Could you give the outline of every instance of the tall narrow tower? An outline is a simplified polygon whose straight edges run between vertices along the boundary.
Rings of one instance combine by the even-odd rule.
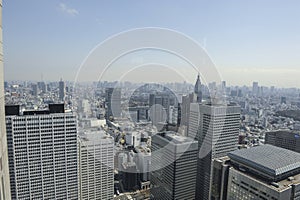
[[[64,101],[65,97],[65,82],[61,79],[59,83],[59,99],[60,101]]]
[[[199,129],[197,133],[196,138],[198,142],[199,153],[198,162],[196,192],[196,199],[201,199],[205,200],[214,199],[210,197],[215,196],[215,184],[218,184],[213,182],[213,177],[215,176],[213,170],[213,163],[214,159],[226,156],[228,153],[233,151],[237,149],[238,139],[240,124],[240,106],[234,105],[216,105],[208,104],[206,105],[200,105],[199,110]]]
[[[197,98],[197,102],[200,103],[202,102],[202,87],[200,79],[200,75],[198,74],[196,82],[194,89],[194,93],[196,94]]]
[[[7,142],[6,136],[5,121],[4,100],[4,89],[3,68],[3,63],[2,32],[2,21],[0,21],[0,199],[11,199],[10,192],[9,172],[8,163]],[[2,16],[2,0],[0,0],[0,16]]]

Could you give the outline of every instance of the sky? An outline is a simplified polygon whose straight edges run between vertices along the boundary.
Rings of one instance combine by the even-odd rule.
[[[98,45],[108,38],[125,31],[138,28],[149,27],[157,27],[174,30],[191,38],[200,44],[205,50],[219,73],[221,79],[226,80],[228,85],[251,85],[253,81],[258,81],[260,85],[283,87],[300,87],[300,56],[300,1],[294,0],[258,0],[246,1],[234,0],[218,1],[198,0],[182,1],[166,0],[162,1],[154,0],[149,1],[133,0],[91,0],[87,1],[77,0],[33,0],[19,1],[3,0],[3,36],[5,80],[58,80],[62,78],[70,81],[75,80],[81,65]],[[123,57],[111,66],[112,71],[102,79],[113,80],[114,76],[109,75],[119,71],[120,67],[127,65],[129,70],[133,64],[144,66],[149,65],[147,73],[151,74],[152,68],[148,63],[158,63],[151,77],[156,81],[159,66],[173,67],[186,71],[188,75],[187,81],[194,83],[197,73],[191,66],[170,54],[147,50],[142,52],[135,52]],[[169,81],[170,77],[174,77],[174,81],[181,81],[186,79],[179,78],[182,74],[177,70],[177,75],[172,76],[162,69],[161,79]],[[126,73],[121,75],[124,80],[127,76],[136,81],[143,81],[145,77]],[[81,80],[90,80],[95,78],[83,72],[93,70],[87,69],[80,72]],[[113,53],[113,48],[99,55],[99,59]],[[146,73],[140,68],[137,73]]]

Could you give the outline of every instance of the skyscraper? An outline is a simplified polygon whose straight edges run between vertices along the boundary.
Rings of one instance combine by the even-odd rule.
[[[76,116],[72,113],[64,113],[63,105],[49,105],[49,110],[24,111],[23,113],[18,113],[19,109],[7,109],[6,116],[7,135],[8,143],[9,164],[11,187],[11,191],[12,199],[78,199],[78,180],[77,157],[77,129]]]
[[[163,123],[161,124],[166,123],[169,119],[168,113],[169,113],[171,102],[170,102],[172,97],[168,94],[161,93],[163,94],[150,94],[149,97],[150,114],[150,118],[153,124],[158,125],[156,124]]]
[[[119,88],[107,88],[105,92],[105,99],[107,107],[106,112],[106,119],[108,119],[112,117],[120,117],[121,113],[121,89]]]
[[[197,173],[196,199],[200,199],[207,200],[211,198],[212,192],[213,168],[213,163],[214,159],[226,156],[230,152],[237,148],[239,131],[240,125],[240,107],[236,105],[216,105],[209,104],[205,105],[200,105],[200,119],[199,130],[196,137],[199,141],[199,153]]]
[[[65,99],[65,82],[61,79],[59,82],[59,99],[60,101],[64,101]]]
[[[194,92],[197,96],[197,102],[200,103],[202,102],[202,87],[200,79],[200,75],[198,75],[197,78],[196,83],[194,88]]]
[[[252,90],[252,94],[255,96],[257,96],[259,93],[259,89],[258,82],[253,82]]]
[[[1,16],[0,25],[0,56],[0,200],[7,200],[11,199],[10,189],[9,172],[8,163],[7,142],[6,132],[5,125],[4,96],[4,92],[3,63],[2,32],[2,0],[0,0],[0,18]]]
[[[197,156],[198,150],[196,141],[190,138],[183,136],[176,135],[176,132],[163,132],[159,133],[152,137],[152,141],[151,168],[151,193],[150,198],[159,200],[164,199],[164,200],[181,199],[194,199],[195,195],[195,188],[197,168]]]
[[[79,177],[80,199],[95,199],[108,200],[113,199],[114,195],[114,172],[113,174],[114,166],[114,141],[112,137],[103,132],[93,131],[94,132],[89,132],[80,136],[79,145]]]
[[[197,95],[196,97],[195,93],[193,93],[183,96],[182,97],[181,115],[181,121],[180,125],[185,127],[185,134],[183,135],[187,136],[187,133],[189,129],[188,126],[189,126],[190,112],[190,104],[196,102],[197,100]]]
[[[191,103],[189,107],[190,107],[189,119],[188,132],[188,137],[192,138],[193,139],[198,140],[199,134],[198,135],[199,130],[200,120],[200,108],[201,104],[197,103]]]

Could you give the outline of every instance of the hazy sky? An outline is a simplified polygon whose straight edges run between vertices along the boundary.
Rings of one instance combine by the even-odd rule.
[[[48,0],[33,0],[19,1],[3,0],[3,30],[5,73],[5,80],[40,80],[42,73],[44,80],[58,80],[62,77],[67,80],[74,80],[80,65],[94,47],[110,36],[129,29],[145,27],[159,27],[173,29],[191,37],[204,47],[215,64],[222,78],[231,85],[242,84],[251,85],[252,81],[258,81],[260,85],[273,85],[283,87],[300,87],[300,23],[300,1],[296,0],[292,1],[262,0],[243,1],[239,0],[213,1],[181,1],[167,0],[161,1],[151,0],[147,1],[135,0],[91,0],[87,1],[77,0],[68,1]],[[124,59],[123,64],[132,60],[139,63],[143,60],[151,61],[152,56],[145,54],[138,54],[133,58]],[[172,58],[156,52],[155,56],[161,59]],[[196,72],[191,69],[190,74],[193,82],[196,77]],[[118,70],[119,65],[115,64],[114,69]],[[114,49],[110,49],[106,52],[109,54]],[[184,65],[180,67],[189,67]]]

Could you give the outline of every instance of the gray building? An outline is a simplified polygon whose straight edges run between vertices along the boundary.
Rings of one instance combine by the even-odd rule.
[[[24,111],[23,113],[18,113],[18,106],[14,109],[6,109],[6,120],[8,145],[9,165],[12,199],[78,199],[78,180],[77,157],[77,135],[76,116],[71,113],[64,113],[63,105],[53,106],[49,106],[49,110]]]
[[[258,82],[253,82],[252,90],[252,94],[255,96],[257,96],[259,93],[259,89]]]
[[[268,144],[283,148],[287,149],[300,153],[300,133],[299,131],[283,130],[279,130],[275,131],[271,131],[266,133],[265,136],[265,143]]]
[[[0,200],[7,200],[11,199],[10,190],[9,172],[8,163],[7,142],[5,124],[5,118],[4,97],[4,88],[3,59],[3,55],[2,28],[2,0],[0,0]]]
[[[185,130],[184,131],[184,135],[186,136],[188,135],[190,115],[190,107],[191,103],[195,103],[197,99],[197,95],[196,97],[195,93],[193,93],[183,96],[182,97],[181,115],[181,121],[180,125],[183,126],[184,126]]]
[[[200,79],[200,75],[198,75],[197,78],[194,89],[194,93],[196,94],[197,98],[197,102],[200,103],[202,102],[202,94],[203,96],[202,91],[202,85]]]
[[[230,166],[231,166],[229,157],[228,156],[224,156],[226,157],[217,158],[213,160],[213,164],[212,173],[213,173],[212,177],[211,196],[211,200],[226,200],[227,198],[227,190],[228,178],[228,174]]]
[[[189,121],[187,136],[193,139],[198,140],[199,135],[198,135],[200,124],[200,108],[201,104],[197,103],[191,103],[189,106],[190,110],[189,115]]]
[[[171,96],[169,94],[165,94],[164,93],[160,94],[150,94],[149,96],[150,118],[153,124],[157,126],[159,124],[166,124],[168,121],[169,119],[168,112],[169,114],[170,104],[171,106],[170,101]]]
[[[232,167],[229,170],[228,180],[227,199],[230,200],[237,200],[241,199],[250,200],[259,200],[257,199],[266,200],[293,200],[300,199],[300,154],[289,150],[269,145],[264,145],[248,149],[244,149],[235,151],[228,154],[231,160]]]
[[[196,199],[201,199],[206,200],[211,199],[212,194],[213,172],[213,161],[214,159],[226,156],[228,153],[237,149],[238,140],[240,124],[240,107],[236,105],[226,105],[208,104],[206,105],[200,105],[199,110],[200,114],[199,119],[199,129],[196,138],[199,143],[199,155],[198,159],[196,195]]]
[[[170,132],[163,132],[159,133],[152,137],[151,170],[150,178],[151,180],[150,199],[162,199],[166,200],[179,199],[194,199],[195,195],[195,190],[197,167],[197,158],[198,148],[197,141],[187,137],[178,135],[174,132],[168,131]]]
[[[121,113],[121,89],[119,88],[106,88],[105,95],[105,99],[107,108],[106,111],[106,119],[108,119],[112,117],[120,117]]]
[[[59,82],[59,99],[60,101],[64,101],[65,99],[65,82],[61,79]]]
[[[114,167],[114,141],[112,137],[103,132],[97,131],[93,131],[80,135],[79,140],[79,185],[80,199],[95,199],[108,200],[113,199],[114,193],[114,175],[113,171]]]

